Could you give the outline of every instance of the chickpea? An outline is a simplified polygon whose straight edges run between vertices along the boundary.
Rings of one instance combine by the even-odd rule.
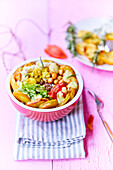
[[[52,73],[52,78],[55,79],[57,78],[57,73]]]
[[[59,82],[60,83],[65,81],[63,80],[62,78]]]
[[[50,75],[52,75],[54,73],[51,71],[49,71]]]
[[[59,74],[62,75],[63,75],[63,69],[59,69]]]
[[[58,76],[58,79],[59,81],[62,80],[62,76]]]
[[[49,78],[48,81],[49,84],[52,84],[53,82],[53,78]]]
[[[55,79],[54,82],[55,85],[58,84],[58,79]]]

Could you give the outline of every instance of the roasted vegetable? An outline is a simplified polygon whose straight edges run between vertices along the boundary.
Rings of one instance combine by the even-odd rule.
[[[86,36],[89,35],[88,38],[89,38],[90,36],[91,38],[91,32],[86,30],[81,30],[77,33],[77,37],[80,38],[85,38],[86,37],[87,38]]]
[[[61,65],[60,68],[61,69],[65,72],[67,70],[71,72],[71,74],[74,74],[74,71],[70,66],[66,65]]]
[[[55,100],[50,100],[43,103],[39,105],[39,108],[42,109],[54,108],[55,107],[59,104],[58,103],[57,99],[53,99]]]
[[[79,85],[78,84],[76,77],[70,77],[70,83],[68,85],[70,97],[70,101],[71,100],[73,99],[75,95],[78,90]]]
[[[69,92],[64,99],[63,102],[59,103],[60,107],[61,106],[65,104],[69,101],[70,97],[70,96]]]
[[[13,90],[15,90],[19,88],[19,87],[14,77],[14,75],[12,75],[10,81],[11,86]]]
[[[106,33],[106,37],[105,35],[106,39],[107,40],[113,40],[113,32],[109,33]]]
[[[82,39],[84,42],[97,45],[100,43],[100,38],[94,33],[89,31],[83,30],[82,30],[78,32],[78,37]]]
[[[38,108],[40,104],[44,103],[44,101],[40,101],[36,100],[35,101],[27,102],[26,105],[31,107]]]
[[[104,63],[111,65],[113,65],[113,51],[109,51],[111,52],[104,52],[100,55],[102,55],[101,58]]]
[[[87,44],[85,42],[81,42],[76,45],[76,49],[77,53],[81,55],[85,55],[85,49]]]
[[[96,45],[94,44],[87,44],[85,47],[85,56],[90,60],[94,57],[95,53],[95,52],[97,49]]]
[[[24,93],[17,90],[14,90],[13,94],[15,98],[23,103],[26,103],[31,101],[30,98],[29,96],[28,98],[27,94],[24,94]]]
[[[92,59],[94,56],[95,52],[97,49],[96,45],[94,44],[87,43],[83,42],[79,43],[78,43],[76,47],[77,52],[81,55],[82,55],[86,56],[89,60],[93,60]]]

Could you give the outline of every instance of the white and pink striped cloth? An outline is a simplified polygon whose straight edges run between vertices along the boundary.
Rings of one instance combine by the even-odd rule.
[[[82,97],[81,97],[75,108],[66,116],[59,120],[51,122],[39,122],[25,117],[21,114],[19,112],[17,113],[16,126],[15,144],[14,153],[14,159],[17,160],[38,159],[58,159],[79,158],[85,158],[85,156],[84,145],[83,140],[85,137],[86,132],[84,120],[83,111]]]

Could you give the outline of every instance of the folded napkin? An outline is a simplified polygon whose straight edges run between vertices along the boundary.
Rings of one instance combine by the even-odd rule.
[[[79,101],[73,110],[66,116],[56,121],[50,122],[39,122],[25,117],[21,114],[19,112],[17,113],[16,124],[16,129],[14,154],[14,158],[15,160],[36,159],[56,159],[77,158],[83,158],[85,157],[85,153],[83,144],[83,140],[85,136],[86,133],[84,120],[83,111],[82,96]]]

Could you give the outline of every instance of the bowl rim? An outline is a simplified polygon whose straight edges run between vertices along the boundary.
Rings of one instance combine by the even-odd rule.
[[[80,73],[79,74],[78,70],[74,69],[76,68],[70,64],[67,63],[62,60],[54,58],[52,58],[42,57],[42,61],[43,59],[47,60],[50,60],[55,62],[59,64],[62,64],[70,66],[75,72],[77,74],[76,77],[78,81],[79,85],[80,83],[79,88],[76,95],[75,96],[71,101],[64,105],[56,108],[44,109],[35,108],[27,106],[21,102],[16,99],[13,95],[10,88],[10,80],[11,76],[17,69],[18,68],[25,64],[29,63],[30,62],[34,62],[40,60],[39,56],[38,58],[29,59],[25,61],[22,62],[13,68],[10,72],[7,77],[6,84],[6,89],[8,93],[9,96],[13,101],[14,102],[23,108],[29,110],[37,112],[50,112],[62,110],[62,109],[66,108],[71,105],[77,101],[81,95],[83,90],[83,80]]]

